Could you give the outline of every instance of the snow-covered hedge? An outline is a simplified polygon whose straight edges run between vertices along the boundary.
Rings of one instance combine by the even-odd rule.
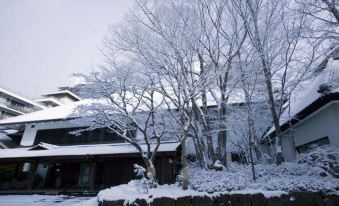
[[[317,148],[305,154],[300,155],[295,162],[286,162],[279,166],[274,165],[266,165],[260,164],[255,166],[257,180],[253,181],[251,169],[250,165],[246,166],[247,165],[230,164],[228,169],[223,171],[207,170],[203,170],[194,163],[190,165],[190,177],[191,185],[195,190],[208,192],[210,193],[236,190],[255,189],[269,190],[298,191],[322,191],[331,192],[339,190],[339,179],[334,177],[338,174],[334,170],[337,166],[336,156],[338,159],[338,149],[322,147],[323,148]]]
[[[220,171],[210,170],[203,170],[193,163],[190,167],[190,176],[191,186],[198,191],[204,191],[210,193],[237,190],[253,189],[272,190],[281,190],[289,192],[292,191],[336,191],[339,187],[339,179],[329,176],[322,176],[322,169],[305,164],[289,163],[284,163],[278,167],[275,165],[255,165],[257,180],[253,182],[250,166],[231,164],[227,170]]]

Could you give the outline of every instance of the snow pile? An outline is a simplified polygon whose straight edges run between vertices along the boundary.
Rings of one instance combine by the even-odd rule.
[[[153,198],[164,197],[170,197],[175,199],[179,197],[187,196],[191,195],[192,196],[197,196],[208,195],[204,192],[199,192],[189,189],[184,191],[177,185],[171,184],[173,185],[160,185],[156,188],[149,189],[147,193],[143,186],[139,180],[131,180],[128,184],[124,184],[100,191],[98,195],[98,200],[100,201],[107,200],[105,201],[112,200],[110,201],[117,200],[125,200],[125,203],[129,202],[130,203],[134,202],[137,199],[144,199],[148,202],[152,202]]]
[[[0,205],[3,206],[98,206],[98,202],[96,201],[97,197],[91,198],[93,197],[77,197],[73,196],[57,195],[0,195]]]
[[[182,190],[179,186],[174,184],[170,185],[160,185],[159,184],[157,188],[153,188],[147,191],[144,190],[144,189],[138,180],[131,180],[128,184],[124,184],[100,191],[98,195],[98,199],[101,203],[103,200],[107,201],[111,201],[124,200],[124,204],[131,203],[138,199],[145,199],[149,203],[153,201],[153,199],[161,197],[168,197],[174,199],[181,197],[188,196],[208,196],[212,197],[217,196],[221,193],[216,193],[210,194],[205,192],[201,192],[191,189],[186,190]],[[283,194],[288,194],[283,191],[276,191],[254,190],[242,190],[240,191],[224,192],[222,193],[235,194],[256,194],[261,193],[267,198],[275,197],[279,197]]]
[[[257,180],[253,181],[252,176],[251,167],[242,165],[230,164],[228,169],[220,171],[210,170],[204,170],[193,163],[190,167],[190,177],[191,185],[196,191],[209,193],[240,190],[279,190],[288,192],[295,191],[318,191],[333,192],[339,188],[339,179],[326,175],[325,177],[322,169],[305,163],[297,163],[293,162],[291,163],[284,163],[278,167],[275,165],[256,165],[255,168]]]
[[[69,205],[72,206],[98,206],[99,202],[98,204],[98,198],[96,197],[94,197],[88,200],[82,201],[75,204]]]

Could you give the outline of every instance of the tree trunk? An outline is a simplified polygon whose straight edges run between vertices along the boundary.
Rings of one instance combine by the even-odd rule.
[[[276,164],[279,165],[284,161],[282,154],[282,150],[280,138],[281,134],[281,130],[280,127],[278,114],[275,107],[275,103],[273,93],[272,85],[271,72],[266,58],[265,55],[267,51],[264,50],[261,40],[260,40],[257,16],[252,4],[250,0],[246,0],[246,3],[249,8],[250,13],[253,20],[254,32],[254,36],[252,42],[256,50],[258,51],[262,65],[262,69],[264,74],[265,82],[267,90],[268,99],[273,122],[276,132]],[[245,28],[248,30],[248,26]]]
[[[206,89],[203,89],[202,92],[202,109],[203,115],[198,115],[201,113],[197,111],[198,109],[196,104],[194,101],[194,109],[196,110],[195,113],[197,120],[200,118],[202,121],[204,132],[206,134],[207,146],[209,156],[213,163],[217,160],[217,158],[214,149],[211,131],[210,118],[208,117],[207,98]],[[204,62],[203,57],[199,54],[198,53],[200,68],[200,74],[201,78],[206,78],[204,77],[205,73],[204,66],[203,67]]]
[[[154,180],[156,183],[156,171],[154,166],[152,162],[149,158],[145,157],[143,157],[143,159],[146,165],[147,175],[148,178]]]
[[[224,102],[225,100],[226,102],[224,95],[222,95],[222,97],[220,107],[218,110],[218,114],[220,122],[220,127],[219,125],[220,130],[218,133],[218,152],[220,161],[222,162],[225,167],[227,167],[227,148],[226,150],[227,142],[227,135],[226,116],[226,106]]]
[[[192,101],[193,108],[192,106],[192,108],[194,116],[194,126],[196,130],[195,133],[196,138],[200,138],[199,132],[198,133],[199,127],[197,123],[199,123],[199,120],[201,120],[203,127],[203,133],[205,134],[207,146],[208,159],[211,160],[212,160],[212,165],[216,160],[216,156],[214,151],[212,138],[210,124],[209,126],[209,121],[205,118],[209,118],[207,116],[203,117],[198,110],[196,103]],[[204,155],[204,153],[201,154]],[[210,164],[210,162],[207,163]]]
[[[275,107],[275,103],[273,93],[272,84],[269,70],[266,63],[265,58],[264,60],[262,56],[263,70],[265,75],[265,81],[267,89],[269,102],[271,114],[272,114],[272,118],[276,133],[276,138],[275,136],[276,144],[276,164],[279,165],[284,161],[282,153],[281,136],[281,132],[279,120],[277,112]]]
[[[181,155],[182,173],[183,180],[182,184],[182,188],[183,190],[187,190],[188,188],[189,178],[189,174],[187,162],[186,157],[186,145],[187,133],[185,132],[184,136],[181,143],[182,150]]]
[[[248,105],[248,125],[249,129],[248,127],[249,139],[249,151],[251,167],[253,180],[256,181],[256,178],[254,164],[252,150],[254,144],[253,143],[253,130],[252,126],[254,126],[253,124],[253,120],[251,114],[250,108]],[[247,104],[250,104],[248,101]]]
[[[203,154],[202,150],[201,145],[196,138],[191,138],[193,139],[194,147],[196,151],[197,160],[198,160],[200,167],[204,168],[202,167],[204,167],[203,160]]]

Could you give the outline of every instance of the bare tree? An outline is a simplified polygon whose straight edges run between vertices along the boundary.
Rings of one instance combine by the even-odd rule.
[[[102,67],[98,70],[92,72],[88,75],[81,75],[85,78],[86,84],[82,90],[85,96],[94,100],[90,103],[81,105],[77,111],[82,118],[81,120],[87,122],[90,126],[87,130],[103,127],[107,128],[135,147],[146,165],[148,178],[153,181],[156,181],[156,171],[154,165],[154,161],[161,142],[166,137],[166,132],[173,129],[174,124],[170,121],[164,109],[162,96],[156,93],[156,87],[150,77],[141,73],[137,64],[120,62],[121,63],[113,62]]]
[[[202,92],[202,99],[203,109],[207,104],[207,100],[206,96],[211,96],[213,100],[218,106],[219,132],[218,130],[217,140],[218,144],[216,150],[218,157],[214,157],[214,160],[220,159],[226,167],[227,165],[227,152],[226,148],[227,142],[227,108],[228,100],[236,84],[237,78],[231,77],[233,62],[245,39],[246,33],[239,15],[233,11],[232,5],[227,1],[211,1],[199,0],[192,4],[195,12],[195,16],[198,20],[200,29],[199,44],[200,48],[196,49],[199,53],[199,58],[202,72],[208,71],[214,81],[210,86],[207,92]],[[208,117],[208,115],[206,114],[201,117]]]
[[[283,160],[281,142],[280,116],[283,110],[283,105],[287,100],[289,95],[294,89],[305,77],[311,73],[313,65],[317,57],[319,45],[314,44],[308,39],[303,39],[301,34],[304,32],[304,24],[305,20],[304,15],[294,12],[291,8],[291,2],[287,1],[248,0],[241,2],[233,0],[233,4],[237,9],[245,24],[250,43],[255,49],[261,65],[261,70],[264,77],[267,93],[267,99],[269,104],[276,135],[275,141],[276,145],[276,164],[281,164]]]
[[[339,23],[339,2],[336,0],[306,0],[302,1],[300,0],[296,0],[297,6],[298,4],[297,11],[306,15],[308,19],[307,24],[308,32],[302,35],[308,38],[313,38],[318,39],[322,41],[330,39],[335,42],[339,37],[338,29]]]

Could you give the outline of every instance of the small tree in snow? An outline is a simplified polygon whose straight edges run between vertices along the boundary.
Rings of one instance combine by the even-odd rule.
[[[94,100],[90,103],[81,105],[76,112],[84,118],[80,119],[90,125],[89,129],[104,127],[117,134],[125,141],[134,146],[137,150],[145,163],[147,172],[147,177],[156,182],[156,171],[154,165],[155,158],[162,139],[165,137],[166,131],[173,130],[174,124],[170,121],[168,116],[163,108],[163,98],[159,95],[157,95],[155,89],[156,85],[153,84],[150,76],[142,74],[138,69],[138,65],[131,63],[121,63],[111,62],[105,66],[102,66],[100,70],[92,72],[88,75],[81,75],[86,79],[86,84],[83,89],[83,95]]]

